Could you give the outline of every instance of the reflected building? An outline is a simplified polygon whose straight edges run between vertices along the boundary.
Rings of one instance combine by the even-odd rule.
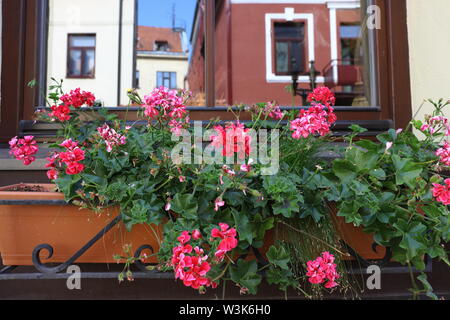
[[[337,98],[337,105],[348,106],[369,106],[377,82],[369,77],[374,74],[374,61],[370,61],[371,44],[368,29],[362,27],[369,1],[365,0],[315,0],[289,1],[224,0],[216,1],[215,56],[215,92],[216,100],[223,100],[229,105],[244,103],[245,104],[275,100],[282,105],[297,105],[301,102],[297,96],[294,101],[289,90],[292,86],[292,74],[297,71],[299,88],[309,89],[311,60],[317,72],[316,84],[329,86],[335,93]],[[188,82],[194,94],[204,92],[205,40],[204,9],[198,4],[191,34],[191,44],[192,56],[189,67]]]
[[[47,83],[51,83],[51,77],[64,80],[63,87],[66,92],[77,87],[94,92],[96,96],[105,106],[124,105],[129,104],[126,90],[133,87],[135,79],[135,60],[134,56],[136,25],[136,0],[111,1],[107,0],[79,0],[75,1],[57,0],[49,0],[49,9],[48,41],[47,62]]]
[[[172,89],[187,89],[185,78],[186,78],[188,67],[188,55],[187,38],[184,29],[155,27],[147,26],[138,26],[137,52],[136,87],[141,96],[147,94],[156,87],[163,86]]]

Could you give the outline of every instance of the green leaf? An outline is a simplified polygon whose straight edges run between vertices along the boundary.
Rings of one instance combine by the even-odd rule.
[[[183,194],[177,193],[171,203],[171,210],[182,215],[184,217],[188,219],[197,219],[198,215],[197,216],[198,206],[198,201],[194,197],[192,194]]]
[[[369,130],[367,129],[362,127],[356,124],[352,124],[349,128],[353,131],[351,132],[357,133],[361,133],[366,132]]]
[[[257,273],[257,262],[254,260],[250,261],[246,261],[240,258],[235,265],[230,268],[230,274],[232,281],[233,281],[248,289],[250,294],[256,294],[258,286],[261,282],[262,277]]]
[[[419,177],[423,170],[421,166],[415,163],[409,159],[403,159],[399,156],[395,154],[391,156],[396,172],[395,171],[396,181],[397,185],[407,184],[409,187],[414,188],[416,184],[415,179]]]
[[[267,257],[270,263],[271,263],[285,270],[289,270],[289,268],[288,264],[290,261],[290,255],[287,251],[283,246],[276,247],[272,245],[269,249],[267,253]]]
[[[417,276],[417,278],[422,284],[426,292],[426,295],[432,299],[434,300],[438,300],[438,297],[433,293],[433,289],[431,285],[428,281],[427,279],[427,275],[424,273],[420,274],[422,275]]]
[[[386,174],[384,170],[379,168],[378,169],[374,169],[369,172],[370,175],[378,179],[379,180],[385,180],[386,178]]]
[[[96,185],[97,186],[102,186],[107,184],[107,180],[103,177],[98,176],[84,173],[80,175],[82,176],[82,178],[88,182]]]
[[[27,85],[28,87],[33,88],[36,86],[37,82],[37,80],[35,79],[32,80],[27,83]]]
[[[253,236],[251,224],[249,223],[249,219],[245,212],[242,209],[240,212],[232,208],[232,215],[233,215],[236,226],[239,236],[239,240],[246,240],[249,244],[250,245],[252,244]]]
[[[341,181],[345,183],[354,180],[357,176],[357,170],[356,166],[352,163],[350,161],[341,159],[338,159],[333,161],[333,172]]]

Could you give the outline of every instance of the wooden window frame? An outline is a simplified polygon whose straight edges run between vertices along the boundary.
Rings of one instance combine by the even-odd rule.
[[[96,63],[96,52],[97,38],[95,33],[69,33],[67,37],[67,52],[66,75],[66,79],[95,79]],[[81,73],[79,76],[75,75],[69,75],[70,65],[70,58],[71,50],[81,50]],[[85,59],[85,53],[89,50],[94,50],[94,66],[92,75],[84,75],[83,70],[86,62]],[[71,37],[94,37],[95,46],[71,46]]]
[[[306,56],[305,43],[306,37],[305,37],[307,30],[307,22],[303,20],[289,22],[283,21],[277,21],[273,20],[272,23],[273,36],[272,49],[273,71],[275,75],[290,75],[292,70],[291,71],[292,66],[290,61],[291,59],[291,46],[293,42],[299,42],[301,46],[301,50],[304,58],[302,61],[298,62],[297,63],[301,74],[305,71],[305,66],[307,65]],[[275,33],[276,24],[291,24],[289,23],[301,24],[303,29],[304,36],[302,41],[300,41],[296,38],[287,38],[277,39]],[[277,72],[276,42],[287,42],[289,47],[288,52],[289,55],[288,60],[288,72]]]
[[[1,84],[2,100],[1,108],[2,120],[0,124],[0,141],[7,141],[13,136],[21,133],[20,123],[27,122],[32,123],[32,117],[36,106],[43,106],[40,94],[42,87],[28,88],[26,83],[33,79],[45,79],[46,46],[46,36],[45,32],[48,20],[48,0],[3,0],[3,29],[2,80]],[[378,71],[377,91],[379,99],[376,107],[336,107],[337,114],[343,126],[349,123],[356,123],[369,126],[381,131],[391,127],[406,127],[412,116],[406,6],[406,0],[373,0],[374,4],[379,6],[382,14],[381,29],[375,31],[377,53],[375,60]],[[215,103],[215,14],[222,7],[228,8],[231,4],[226,0],[207,0],[204,12],[205,33],[205,83],[206,107],[213,107]],[[216,114],[221,108],[205,108],[192,110],[199,118],[210,119],[212,113]],[[231,25],[231,13],[227,17]],[[41,86],[45,86],[47,81],[43,81]]]

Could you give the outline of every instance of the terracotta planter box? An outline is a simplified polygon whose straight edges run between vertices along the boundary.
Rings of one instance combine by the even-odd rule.
[[[361,227],[356,227],[349,223],[345,223],[345,218],[337,216],[337,206],[333,203],[329,203],[328,207],[332,216],[334,224],[336,228],[340,235],[341,239],[358,253],[362,258],[369,260],[380,260],[384,258],[386,254],[386,248],[381,246],[377,246],[375,252],[372,247],[373,243],[374,245],[373,235],[365,233]],[[344,257],[344,259],[354,259],[352,258],[348,258]]]
[[[39,184],[48,192],[18,192],[6,191],[15,186],[0,187],[0,200],[30,200],[29,204],[25,205],[9,204],[0,205],[0,252],[4,265],[32,265],[32,253],[35,247],[41,244],[50,244],[54,250],[52,258],[48,260],[46,250],[41,251],[41,259],[43,263],[51,262],[60,263],[67,260],[87,243],[120,213],[117,209],[106,210],[100,214],[72,205],[50,205],[33,203],[34,200],[64,200],[63,194],[53,191],[56,185],[50,184]],[[116,263],[112,256],[116,254],[124,255],[123,245],[131,243],[133,252],[143,245],[151,245],[157,253],[159,249],[158,241],[149,226],[139,225],[135,226],[132,232],[128,232],[123,224],[120,222],[75,261],[79,263]],[[161,239],[162,236],[162,226],[154,227]],[[151,257],[145,262],[156,262],[156,257]]]
[[[116,208],[104,211],[100,214],[72,205],[51,205],[39,203],[38,200],[49,200],[64,201],[63,193],[54,192],[55,184],[39,184],[45,191],[39,192],[7,191],[20,185],[0,187],[0,200],[28,200],[29,204],[0,204],[0,253],[4,265],[32,265],[32,253],[35,247],[41,244],[50,244],[54,250],[53,256],[48,260],[46,250],[42,250],[40,258],[43,263],[61,263],[66,261],[71,257],[87,243],[120,213]],[[136,225],[130,233],[120,221],[77,260],[78,263],[116,263],[112,256],[116,254],[124,255],[123,248],[124,244],[131,244],[133,252],[143,245],[150,245],[157,252],[159,248],[158,240],[148,225]],[[361,256],[366,259],[382,259],[385,255],[386,249],[382,247],[377,247],[377,253],[372,250],[373,239],[372,235],[366,234],[362,230],[344,222],[343,218],[336,216],[336,207],[331,204],[330,209],[333,219],[342,239]],[[261,250],[263,255],[273,241],[273,232],[268,232],[266,244]],[[153,226],[161,240],[163,226]],[[144,262],[151,263],[157,263],[156,257],[151,257]],[[22,184],[30,187],[34,184]],[[249,257],[254,256],[251,252]]]

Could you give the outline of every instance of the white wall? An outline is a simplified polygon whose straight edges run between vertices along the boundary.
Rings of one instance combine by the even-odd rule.
[[[177,89],[184,89],[184,79],[187,74],[188,68],[188,58],[178,59],[173,58],[169,59],[153,58],[143,55],[138,54],[137,63],[137,69],[140,73],[140,77],[138,93],[142,96],[147,94],[157,86],[157,71],[172,72],[176,72]]]
[[[117,105],[118,69],[118,54],[119,12],[119,0],[78,0],[74,1],[60,0],[50,0],[49,27],[48,52],[48,82],[52,76],[57,80],[64,79],[64,91],[79,87],[83,90],[92,91],[98,99],[103,101],[106,106],[112,106]],[[95,79],[66,79],[68,33],[96,33],[96,52]],[[123,9],[122,52],[121,99],[120,104],[128,104],[126,90],[132,87],[133,70],[134,22],[134,0],[124,0]]]
[[[415,115],[424,99],[430,98],[435,100],[439,98],[450,99],[450,21],[449,17],[450,11],[450,0],[407,0],[407,16],[410,62],[411,84],[413,111],[413,115]],[[424,115],[432,112],[433,108],[431,104],[426,104],[417,114],[416,118],[422,120]],[[450,105],[446,110],[446,116],[450,118]]]

